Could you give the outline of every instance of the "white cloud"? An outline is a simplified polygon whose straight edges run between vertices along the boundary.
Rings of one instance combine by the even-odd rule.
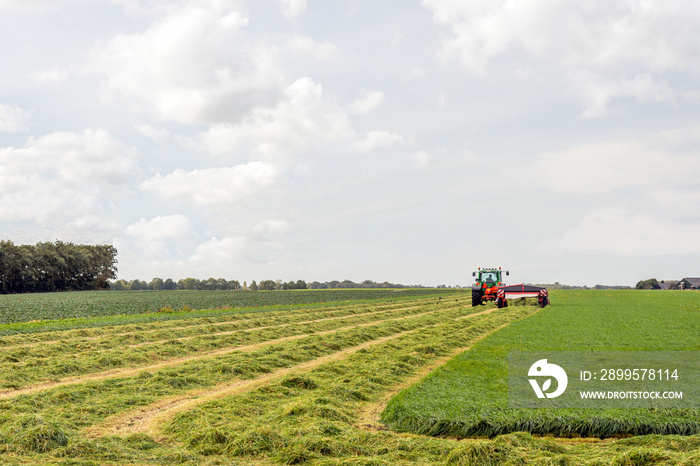
[[[302,36],[295,35],[286,38],[285,43],[279,47],[283,50],[285,56],[308,57],[318,61],[328,61],[337,59],[340,55],[340,51],[336,45],[328,41],[317,42],[311,38]]]
[[[24,0],[0,0],[0,8],[18,9],[40,11],[52,11],[68,3],[72,3],[76,0],[30,0],[32,1]]]
[[[363,90],[360,94],[359,98],[348,107],[348,110],[352,113],[362,115],[366,115],[381,105],[385,101],[385,96],[383,92],[376,90]]]
[[[673,184],[669,184],[654,186],[645,191],[645,199],[658,210],[662,211],[665,215],[680,219],[692,219],[697,217],[697,212],[700,212],[700,187],[694,184],[684,184],[686,183]]]
[[[289,231],[290,226],[286,221],[273,218],[266,218],[249,227],[243,228],[239,234],[230,234],[220,238],[214,237],[196,247],[194,252],[186,261],[192,269],[209,271],[201,273],[210,275],[214,273],[221,275],[239,274],[242,270],[247,274],[253,274],[258,273],[258,266],[273,263],[284,255],[284,251],[290,246],[283,241],[284,235]],[[244,263],[245,269],[241,270]]]
[[[527,69],[536,66],[547,74],[557,76],[557,71],[564,71],[557,79],[573,79],[572,92],[584,102],[583,118],[593,118],[605,115],[610,104],[619,98],[639,102],[652,102],[672,100],[678,96],[689,97],[689,93],[676,93],[660,75],[687,70],[698,72],[700,68],[700,44],[694,31],[700,29],[700,11],[692,0],[673,0],[662,2],[631,0],[618,1],[596,0],[574,3],[563,0],[532,0],[516,2],[507,0],[479,0],[468,2],[449,0],[423,0],[423,5],[432,11],[435,23],[448,27],[452,34],[444,39],[437,57],[445,64],[455,63],[466,72],[485,75],[495,61],[511,66],[513,74],[529,80],[531,72],[522,76],[523,61],[527,63]]]
[[[306,10],[307,4],[307,0],[277,0],[280,4],[281,10],[285,18],[291,18]]]
[[[65,82],[74,70],[72,66],[65,66],[57,65],[49,68],[43,69],[33,73],[31,76],[35,81],[41,84],[61,84]]]
[[[0,204],[0,218],[7,220],[33,220],[42,225],[98,217],[105,203],[104,196],[116,192],[126,185],[135,168],[134,151],[127,148],[105,131],[99,130],[85,130],[80,134],[64,132],[53,133],[37,139],[30,139],[24,148],[10,148],[0,149],[0,195],[4,201]]]
[[[241,202],[264,191],[278,182],[279,173],[274,165],[258,161],[232,167],[200,169],[189,172],[179,169],[165,176],[158,175],[145,181],[141,185],[142,190],[153,193],[163,199],[170,200],[202,206],[215,207],[227,207]]]
[[[384,131],[370,131],[365,136],[365,137],[356,143],[357,149],[362,153],[366,153],[376,149],[388,148],[392,147],[405,145],[406,141],[403,137],[397,134]]]
[[[201,148],[211,153],[229,155],[252,154],[258,157],[279,161],[296,154],[315,154],[323,145],[345,140],[353,136],[352,128],[349,120],[336,103],[331,100],[324,98],[322,86],[307,78],[301,78],[287,88],[283,99],[274,107],[257,107],[242,121],[238,123],[217,124],[201,135]]]
[[[584,71],[576,74],[573,79],[574,91],[579,95],[585,106],[582,116],[586,118],[594,118],[607,115],[609,105],[616,99],[632,99],[639,102],[653,102],[674,100],[677,96],[676,92],[663,80],[657,81],[648,74],[637,75],[630,79],[624,78],[616,80]]]
[[[189,240],[193,239],[195,234],[194,227],[191,221],[183,215],[177,214],[168,216],[158,216],[149,220],[142,218],[138,221],[127,226],[124,231],[125,235],[131,238],[132,247],[141,255],[151,259],[157,259],[161,260],[174,255],[173,245],[184,245]]]
[[[14,132],[27,131],[27,125],[32,115],[27,111],[20,108],[15,105],[8,105],[0,104],[0,132]]]
[[[541,154],[525,178],[529,180],[538,179],[542,185],[561,193],[588,194],[610,192],[623,188],[663,186],[671,180],[676,184],[693,182],[700,174],[700,159],[696,151],[683,150],[678,147],[688,144],[697,144],[698,136],[692,134],[692,128],[685,131],[661,132],[649,135],[643,139],[610,141],[590,144],[568,149]]]
[[[192,256],[188,260],[195,265],[203,266],[210,270],[219,270],[223,268],[230,268],[238,262],[240,262],[247,249],[248,241],[243,237],[228,237],[220,239],[213,237],[208,241],[199,245]]]
[[[329,41],[316,41],[310,37],[299,35],[275,35],[262,39],[247,31],[249,19],[237,2],[208,0],[199,2],[183,1],[172,4],[158,2],[145,6],[133,1],[123,2],[130,9],[146,8],[156,17],[143,33],[118,34],[93,49],[91,68],[104,78],[102,89],[103,97],[114,102],[125,100],[138,109],[147,111],[162,120],[183,123],[234,123],[239,121],[254,108],[273,106],[282,98],[288,81],[285,71],[286,62],[298,66],[306,60],[325,61],[337,59],[339,49]],[[289,4],[290,11],[299,12],[302,5],[293,2]]]
[[[121,6],[129,14],[136,17],[145,16],[154,16],[166,14],[191,2],[191,0],[106,0],[107,2]],[[204,3],[209,0],[204,0],[200,3]]]
[[[447,167],[455,167],[476,162],[478,158],[474,153],[467,149],[457,150],[450,150],[443,147],[439,147],[430,151],[424,150],[417,151],[411,154],[411,158],[413,162],[414,167],[421,170],[428,168],[439,169],[444,169]]]
[[[559,253],[563,252],[586,253],[601,253],[628,256],[655,256],[673,254],[687,254],[700,253],[700,245],[689,239],[700,237],[700,224],[680,221],[661,212],[639,212],[623,206],[613,206],[591,212],[585,215],[579,224],[565,232],[562,237],[538,246],[538,252]]]
[[[282,220],[269,217],[251,224],[242,224],[239,232],[226,234],[222,237],[213,237],[204,241],[199,239],[191,222],[181,214],[150,219],[142,219],[128,226],[125,231],[125,236],[117,241],[117,245],[124,260],[125,268],[124,272],[133,277],[134,272],[128,269],[139,270],[138,278],[153,276],[177,278],[191,277],[206,278],[210,276],[242,279],[241,273],[254,277],[258,274],[269,274],[265,267],[279,258],[285,249],[283,238],[290,227],[288,223]]]
[[[412,158],[416,167],[421,168],[428,166],[432,162],[434,158],[433,154],[427,151],[421,150],[423,151],[418,151],[412,154]]]
[[[264,219],[256,224],[252,231],[257,235],[259,235],[263,237],[267,237],[279,235],[289,230],[290,224],[286,221],[278,219]]]
[[[171,133],[167,129],[163,128],[155,128],[147,124],[138,124],[133,126],[139,133],[145,136],[154,141],[160,141],[165,139],[169,137]]]
[[[437,106],[441,111],[445,108],[447,101],[447,95],[444,89],[442,89],[438,92],[437,101]]]
[[[150,241],[175,240],[181,240],[192,233],[193,229],[193,224],[188,218],[180,214],[166,216],[158,216],[149,220],[142,218],[137,222],[128,225],[125,229],[125,234],[136,237],[140,240]]]
[[[498,57],[518,52],[555,62],[565,66],[589,68],[615,68],[633,65],[656,71],[672,69],[697,69],[700,46],[694,32],[700,25],[700,12],[692,0],[674,0],[663,2],[653,2],[630,0],[615,2],[600,0],[573,3],[562,0],[549,1],[535,0],[518,2],[485,0],[466,2],[451,0],[423,0],[423,5],[433,12],[434,21],[451,29],[453,36],[444,40],[441,56],[445,61],[456,60],[468,71],[484,73],[490,62]]]
[[[700,205],[700,193],[697,182],[700,172],[700,158],[696,147],[700,139],[698,127],[690,127],[661,131],[631,140],[624,139],[597,143],[541,155],[537,163],[522,177],[529,183],[538,178],[540,185],[556,192],[604,202],[606,206],[592,209],[559,238],[539,245],[538,253],[594,253],[644,257],[679,254],[691,254],[700,252],[700,247],[684,239],[700,237],[700,222],[696,214]],[[634,196],[634,202],[629,202],[629,196]]]
[[[235,120],[255,106],[274,103],[279,96],[282,79],[273,48],[251,41],[244,32],[248,20],[244,15],[228,6],[230,2],[189,2],[170,11],[164,16],[155,20],[144,33],[118,34],[107,43],[93,50],[93,69],[105,77],[103,88],[105,96],[112,99],[125,99],[150,112],[160,119],[185,123]]]

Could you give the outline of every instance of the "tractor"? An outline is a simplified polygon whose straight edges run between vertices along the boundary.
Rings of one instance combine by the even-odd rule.
[[[502,281],[502,274],[509,275],[509,271],[502,271],[501,268],[485,268],[483,269],[479,267],[477,272],[473,272],[472,276],[476,277],[476,284],[472,286],[472,306],[476,306],[484,304],[488,301],[497,301],[497,293],[500,286],[505,285]]]
[[[495,301],[498,308],[507,307],[509,298],[533,297],[537,297],[539,307],[546,307],[549,303],[548,292],[546,288],[522,284],[506,286],[502,281],[503,272],[506,276],[510,275],[508,271],[504,271],[500,268],[483,268],[478,267],[478,271],[472,273],[472,276],[476,277],[476,283],[472,287],[472,307],[484,304],[489,301]]]

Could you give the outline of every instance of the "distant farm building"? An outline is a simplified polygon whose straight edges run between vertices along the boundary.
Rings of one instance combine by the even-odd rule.
[[[678,282],[678,289],[691,289],[695,290],[700,289],[700,278],[684,278]]]

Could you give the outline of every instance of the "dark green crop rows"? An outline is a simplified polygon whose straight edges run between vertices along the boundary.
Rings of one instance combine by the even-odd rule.
[[[434,294],[447,294],[447,290],[431,289],[410,289],[400,290],[378,289],[341,289],[337,290],[302,290],[255,292],[233,291],[191,291],[187,290],[165,291],[96,291],[0,295],[0,324],[63,319],[88,318],[107,316],[140,314],[157,311],[162,308],[169,308],[173,310],[187,309],[244,308],[260,306],[282,306],[354,300],[383,299],[394,299]],[[0,335],[7,332],[0,331]]]

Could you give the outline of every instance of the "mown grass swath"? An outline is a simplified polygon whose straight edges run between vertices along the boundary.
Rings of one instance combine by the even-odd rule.
[[[196,354],[200,355],[276,339],[357,326],[361,328],[376,321],[386,321],[398,326],[401,322],[396,320],[425,312],[428,303],[433,304],[434,298],[407,301],[400,304],[377,305],[372,312],[359,312],[356,316],[353,309],[345,309],[345,315],[329,317],[324,313],[304,316],[294,314],[287,320],[281,317],[248,320],[242,325],[233,322],[230,326],[239,329],[223,332],[217,324],[215,333],[208,327],[189,326],[178,329],[164,329],[158,332],[128,332],[122,335],[115,335],[110,332],[101,337],[93,335],[99,331],[93,329],[91,337],[66,339],[59,335],[54,336],[59,340],[50,340],[39,345],[0,348],[0,355],[4,355],[0,361],[0,390],[17,389],[46,381],[122,368],[137,367]],[[71,334],[81,334],[82,330],[67,332]],[[314,319],[305,323],[299,322],[300,319]],[[451,304],[445,303],[442,308],[448,308]]]
[[[521,308],[517,310],[499,311],[479,318],[472,324],[447,318],[440,322],[362,350],[344,359],[326,364],[311,371],[284,378],[271,385],[254,391],[207,404],[179,416],[171,422],[166,431],[200,454],[264,459],[268,457],[283,463],[293,464],[310,460],[349,459],[373,461],[377,464],[393,464],[397,461],[425,460],[440,461],[454,448],[456,442],[446,443],[423,439],[402,439],[385,433],[366,431],[355,427],[357,409],[377,400],[385,390],[411,374],[414,369],[455,348],[464,346],[485,333],[513,320],[535,312],[537,308]]]
[[[509,351],[700,351],[700,296],[696,293],[623,291],[555,291],[551,306],[531,318],[514,323],[470,350],[456,357],[421,383],[408,388],[391,401],[382,417],[396,430],[432,435],[469,437],[476,436],[490,437],[517,431],[564,436],[572,435],[606,437],[621,435],[664,434],[694,434],[700,432],[700,413],[699,409],[508,409],[508,390],[507,356]]]

